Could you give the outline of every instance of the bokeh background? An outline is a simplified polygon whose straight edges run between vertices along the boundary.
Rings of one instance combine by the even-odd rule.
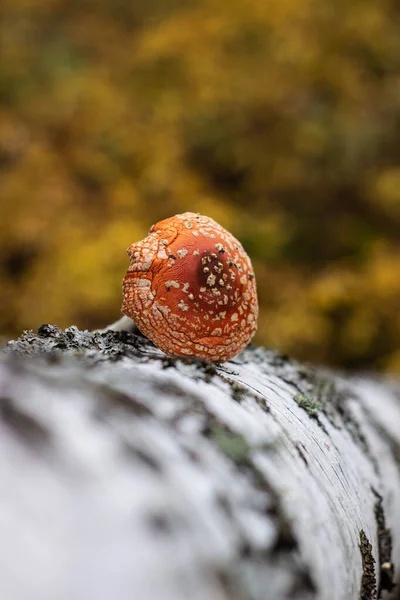
[[[91,328],[103,326],[119,317],[122,278],[128,265],[125,247],[144,236],[153,221],[188,210],[210,215],[238,236],[251,256],[256,270],[261,312],[257,341],[299,358],[347,368],[400,371],[400,4],[398,0],[91,0],[2,0],[0,7],[0,334],[6,338],[47,322]]]

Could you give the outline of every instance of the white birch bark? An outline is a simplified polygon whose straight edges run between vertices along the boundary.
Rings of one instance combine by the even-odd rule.
[[[43,326],[37,336],[29,332],[8,347],[0,358],[0,540],[0,598],[6,600],[308,600],[367,600],[396,598],[395,580],[400,568],[400,387],[364,378],[344,378],[296,363],[267,350],[246,349],[237,359],[221,366],[167,357],[145,340],[131,333],[89,333]]]

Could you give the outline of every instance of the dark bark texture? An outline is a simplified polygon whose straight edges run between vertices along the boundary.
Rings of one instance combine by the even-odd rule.
[[[0,355],[0,451],[1,459],[0,534],[0,599],[11,600],[367,600],[399,598],[396,583],[400,569],[400,388],[397,383],[364,377],[348,377],[305,366],[269,350],[249,346],[234,360],[218,366],[198,360],[167,357],[139,334],[115,331],[92,333],[46,325],[8,344]]]

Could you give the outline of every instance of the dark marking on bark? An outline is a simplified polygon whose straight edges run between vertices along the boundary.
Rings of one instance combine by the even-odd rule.
[[[306,450],[304,446],[301,442],[296,442],[295,445],[295,447],[300,457],[303,461],[306,466],[307,468],[308,466],[308,461],[306,455]]]
[[[220,583],[221,587],[224,591],[226,597],[230,600],[249,600],[249,595],[244,591],[238,589],[237,581],[232,581],[232,577],[227,573],[221,569],[217,569],[215,575]]]
[[[299,572],[299,577],[297,581],[292,586],[288,594],[288,599],[293,600],[298,600],[299,596],[299,589],[304,592],[307,591],[316,592],[316,588],[312,579],[309,571],[304,569],[300,574]]]
[[[185,449],[187,455],[191,462],[195,464],[200,465],[202,460],[201,455],[196,451],[192,449],[188,448]]]
[[[138,416],[144,416],[153,414],[148,408],[132,395],[124,393],[109,387],[104,384],[96,384],[95,392],[98,399],[95,408],[93,416],[101,420],[107,420],[110,415],[115,413],[116,410],[122,410]]]
[[[125,440],[121,442],[123,450],[128,456],[138,460],[147,467],[154,472],[159,474],[163,471],[160,464],[157,459],[144,450],[135,446],[129,442]]]
[[[226,377],[219,373],[220,378],[229,385],[231,392],[231,396],[236,402],[241,403],[244,398],[249,394],[249,389],[245,386],[237,382],[231,381]]]
[[[152,389],[160,393],[160,394],[169,395],[173,397],[174,399],[179,398],[184,398],[188,400],[192,399],[192,395],[188,394],[187,390],[179,386],[177,383],[170,381],[157,380],[152,383]]]
[[[167,514],[161,512],[157,513],[154,512],[147,515],[147,521],[151,529],[156,533],[169,534],[171,533],[173,529],[171,521]]]
[[[367,537],[363,529],[359,531],[360,543],[359,547],[360,547],[362,562],[362,574],[360,594],[360,600],[375,600],[377,597],[377,585],[375,569],[375,560],[372,553],[372,546]]]
[[[51,433],[46,427],[31,415],[24,411],[22,407],[15,403],[12,398],[4,397],[0,397],[0,415],[4,423],[27,445],[35,449],[48,445],[51,441]]]
[[[161,356],[160,361],[161,360],[163,369],[176,368],[179,363],[187,365],[193,365],[198,368],[196,374],[198,378],[203,380],[207,383],[210,383],[217,372],[217,365],[209,361],[201,359],[194,357],[181,357],[167,356]]]
[[[378,598],[381,598],[383,590],[391,591],[394,587],[394,566],[392,560],[392,535],[390,529],[386,527],[385,516],[382,497],[376,490],[372,488],[372,491],[376,499],[374,510],[378,536],[379,563],[380,569],[380,580],[378,592]]]
[[[233,399],[240,404],[243,401],[247,398],[251,398],[266,412],[270,412],[270,410],[266,403],[265,398],[260,394],[253,388],[248,385],[245,385],[237,381],[234,381],[220,372],[218,372],[220,379],[229,385],[231,391],[231,395]]]
[[[217,369],[218,373],[224,373],[228,375],[236,376],[240,375],[238,371],[234,371],[226,366],[227,362],[226,364],[220,363],[217,365]]]

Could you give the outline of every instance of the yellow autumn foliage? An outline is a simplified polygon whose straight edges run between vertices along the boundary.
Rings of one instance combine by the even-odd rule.
[[[126,247],[145,235],[150,225],[160,219],[186,210],[204,213],[219,221],[242,241],[255,263],[261,311],[257,341],[303,359],[347,368],[400,370],[400,46],[398,6],[395,1],[261,0],[131,0],[5,0],[0,9],[0,332],[5,338],[47,322],[93,329],[119,317],[122,278],[127,267]]]

